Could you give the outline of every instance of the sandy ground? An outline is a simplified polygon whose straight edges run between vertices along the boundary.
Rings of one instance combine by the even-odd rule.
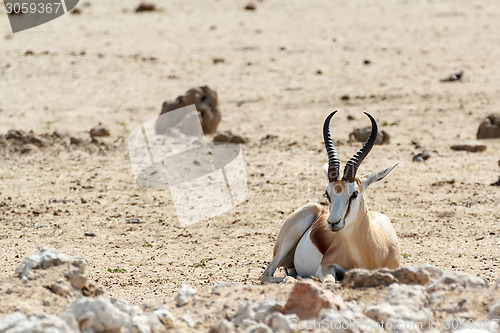
[[[259,285],[258,278],[271,258],[273,244],[285,217],[307,202],[326,202],[322,196],[326,183],[320,167],[326,162],[321,130],[325,116],[334,109],[340,109],[331,126],[342,164],[362,145],[348,142],[349,132],[370,123],[361,111],[369,111],[392,137],[389,145],[376,146],[359,170],[359,174],[386,167],[396,161],[402,162],[387,179],[371,187],[366,195],[369,206],[390,216],[401,240],[404,265],[429,263],[448,270],[459,270],[483,276],[493,283],[500,277],[500,188],[489,185],[499,177],[500,140],[482,140],[488,149],[480,154],[452,151],[449,145],[474,138],[481,118],[500,109],[500,4],[496,1],[268,1],[256,2],[257,11],[247,11],[243,1],[155,1],[160,11],[135,14],[136,0],[81,1],[81,15],[66,15],[43,26],[12,35],[4,8],[0,5],[0,134],[12,130],[33,130],[36,135],[59,133],[64,137],[22,155],[7,143],[1,147],[0,186],[0,278],[11,276],[16,265],[26,256],[34,253],[42,246],[51,246],[62,252],[89,259],[88,274],[106,288],[108,294],[136,303],[159,304],[170,298],[183,283],[199,288],[223,280]],[[138,190],[130,169],[126,138],[135,127],[159,114],[162,102],[203,84],[217,90],[223,119],[219,127],[250,138],[242,147],[247,168],[249,193],[246,202],[215,218],[185,227],[179,227],[169,191]],[[100,139],[103,145],[89,144],[88,130],[100,122],[111,131],[111,137]],[[423,163],[412,162],[412,156],[419,151],[411,141],[418,140],[432,156]],[[439,80],[458,68],[466,72],[460,82],[443,83]],[[81,146],[69,145],[69,135],[85,140]],[[141,224],[126,224],[126,220],[140,219]],[[224,58],[224,62],[214,64],[213,58]],[[108,272],[118,267],[123,273]]]

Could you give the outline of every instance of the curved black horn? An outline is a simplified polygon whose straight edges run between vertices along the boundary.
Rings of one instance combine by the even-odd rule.
[[[343,179],[349,182],[353,182],[355,179],[357,170],[372,148],[376,140],[378,131],[378,127],[376,121],[368,112],[363,112],[370,118],[372,127],[371,132],[367,140],[363,146],[346,164],[344,170]]]
[[[336,151],[333,143],[329,127],[331,118],[335,115],[338,110],[331,112],[325,120],[323,128],[323,134],[325,146],[328,156],[328,176],[329,182],[336,181],[339,177],[340,162]]]

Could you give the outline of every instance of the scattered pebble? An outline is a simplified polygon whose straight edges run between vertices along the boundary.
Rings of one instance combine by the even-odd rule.
[[[203,132],[207,134],[215,133],[221,120],[221,114],[218,108],[218,96],[216,91],[207,86],[203,86],[190,89],[183,95],[178,96],[174,102],[167,101],[163,103],[160,115],[190,105],[195,104],[197,110],[201,116],[201,121]]]
[[[141,220],[137,218],[133,218],[135,219],[130,219],[125,222],[128,224],[139,224],[144,222],[141,222]]]
[[[152,3],[145,3],[143,2],[138,5],[135,10],[136,13],[141,12],[149,12],[156,11],[156,5]]]
[[[256,3],[250,2],[249,3],[248,2],[244,8],[246,10],[251,11],[255,11],[257,8],[255,4]]]
[[[500,114],[491,114],[484,118],[480,124],[476,135],[477,139],[483,139],[500,138]]]
[[[193,288],[187,285],[182,285],[178,292],[174,298],[174,302],[175,301],[177,306],[180,307],[184,306],[188,303],[188,299],[194,297],[197,293],[197,291]]]
[[[349,141],[351,142],[355,141],[358,142],[362,142],[364,143],[368,138],[371,132],[371,127],[365,127],[363,128],[359,128],[352,130],[354,131],[349,134]],[[379,145],[388,144],[390,143],[390,137],[389,133],[384,130],[378,132],[377,137],[375,144]]]
[[[91,129],[90,129],[89,133],[91,137],[91,138],[100,137],[106,137],[110,136],[110,134],[109,130],[104,127],[103,127],[101,123],[99,123],[99,125],[94,127]]]
[[[95,237],[96,235],[95,233],[91,232],[86,232],[85,231],[84,236],[91,237]]]
[[[234,134],[230,131],[223,131],[225,132],[217,133],[213,139],[214,142],[227,142],[239,144],[240,143],[246,143],[247,141],[248,140],[239,135]]]
[[[422,162],[430,158],[431,157],[430,153],[426,152],[422,152],[422,153],[417,154],[413,156],[413,161],[416,162]]]
[[[451,146],[451,149],[459,151],[464,150],[462,151],[477,152],[483,152],[487,149],[486,145],[480,143],[472,142],[465,142],[463,143],[455,144]]]
[[[464,72],[463,70],[459,70],[452,72],[449,76],[440,80],[442,82],[449,82],[458,81],[462,79]]]

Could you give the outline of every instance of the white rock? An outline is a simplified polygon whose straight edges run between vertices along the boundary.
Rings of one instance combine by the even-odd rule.
[[[294,323],[290,318],[292,317],[287,317],[281,313],[279,312],[273,312],[266,321],[273,331],[274,332],[292,332],[294,324]]]
[[[256,321],[251,319],[245,318],[237,325],[239,331],[243,330],[251,326],[258,324]]]
[[[236,326],[238,327],[245,319],[254,320],[255,318],[255,312],[252,308],[251,304],[248,302],[244,302],[239,305],[238,310],[234,317],[233,321]]]
[[[112,304],[113,305],[121,311],[129,315],[130,316],[139,316],[143,314],[143,312],[141,308],[137,305],[131,305],[125,301],[117,298],[111,297],[110,300]]]
[[[122,330],[122,333],[150,333],[151,331],[152,324],[151,320],[152,318],[148,316],[144,315],[137,315],[129,318]]]
[[[333,332],[352,332],[356,333],[361,332],[365,332],[384,331],[379,323],[367,317],[361,312],[357,312],[347,309],[339,311],[335,311],[331,309],[326,309],[321,312],[320,317],[320,322],[323,328]]]
[[[265,323],[266,318],[269,314],[268,310],[257,310],[256,312],[255,310],[255,315],[254,317],[255,321],[263,323],[264,321]]]
[[[63,311],[63,315],[68,317],[72,315],[80,325],[80,330],[92,330],[97,332],[119,330],[125,325],[128,319],[127,314],[123,312],[113,305],[110,299],[105,296],[100,296],[94,299],[84,297],[77,299]]]
[[[40,332],[55,333],[75,333],[80,332],[76,326],[68,325],[68,323],[59,317],[51,315],[31,315],[28,317],[19,313],[15,313],[0,317],[0,333],[36,333]]]
[[[10,329],[15,327],[19,322],[26,321],[27,319],[26,315],[23,314],[18,312],[13,312],[15,313],[7,314],[9,315],[0,316],[0,331],[1,333],[6,332]]]
[[[152,328],[158,330],[158,331],[162,329],[163,328],[173,328],[174,326],[174,317],[170,311],[168,310],[166,306],[163,305],[153,311],[150,315],[154,320],[152,318]]]
[[[175,301],[177,306],[180,307],[185,306],[188,302],[188,298],[191,297],[195,296],[198,292],[193,288],[187,285],[182,285],[178,292],[174,298],[174,302]]]
[[[187,312],[183,314],[179,319],[183,321],[190,327],[194,327],[195,326],[195,322],[192,318],[189,312]]]
[[[225,319],[221,319],[216,323],[212,330],[212,333],[231,333],[235,332],[235,327],[233,323]]]
[[[488,314],[488,319],[490,320],[497,319],[495,320],[500,320],[500,299],[497,299],[490,304]]]
[[[270,327],[266,325],[261,323],[256,323],[258,324],[255,324],[246,328],[243,332],[246,333],[272,333],[273,331]]]
[[[74,261],[74,259],[69,256],[65,254],[60,253],[52,248],[44,247],[37,254],[27,257],[24,262],[20,263],[17,267],[14,274],[24,280],[31,279],[33,275],[32,272],[33,269],[46,269],[55,266],[57,266]]]
[[[265,299],[258,306],[254,308],[255,314],[254,319],[258,322],[264,322],[266,318],[270,313],[271,308],[280,306],[277,302]]]
[[[489,288],[489,284],[484,278],[475,276],[462,272],[444,272],[442,276],[439,279],[433,280],[428,284],[426,288],[428,292],[433,292],[441,290],[451,290],[460,291],[464,289],[483,289]]]
[[[388,293],[386,299],[380,304],[369,306],[365,310],[364,314],[379,323],[391,323],[395,326],[399,324],[408,327],[418,326],[427,327],[429,322],[432,318],[432,312],[425,307],[428,303],[428,296],[423,286],[417,285],[409,285],[391,284],[388,289]],[[411,329],[407,329],[408,332],[414,331]]]

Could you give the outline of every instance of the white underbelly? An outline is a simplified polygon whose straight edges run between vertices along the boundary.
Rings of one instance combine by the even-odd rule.
[[[309,276],[314,276],[320,266],[322,258],[322,255],[319,251],[311,241],[310,236],[311,228],[309,228],[302,237],[297,246],[294,257],[294,263],[297,274],[304,277]]]

